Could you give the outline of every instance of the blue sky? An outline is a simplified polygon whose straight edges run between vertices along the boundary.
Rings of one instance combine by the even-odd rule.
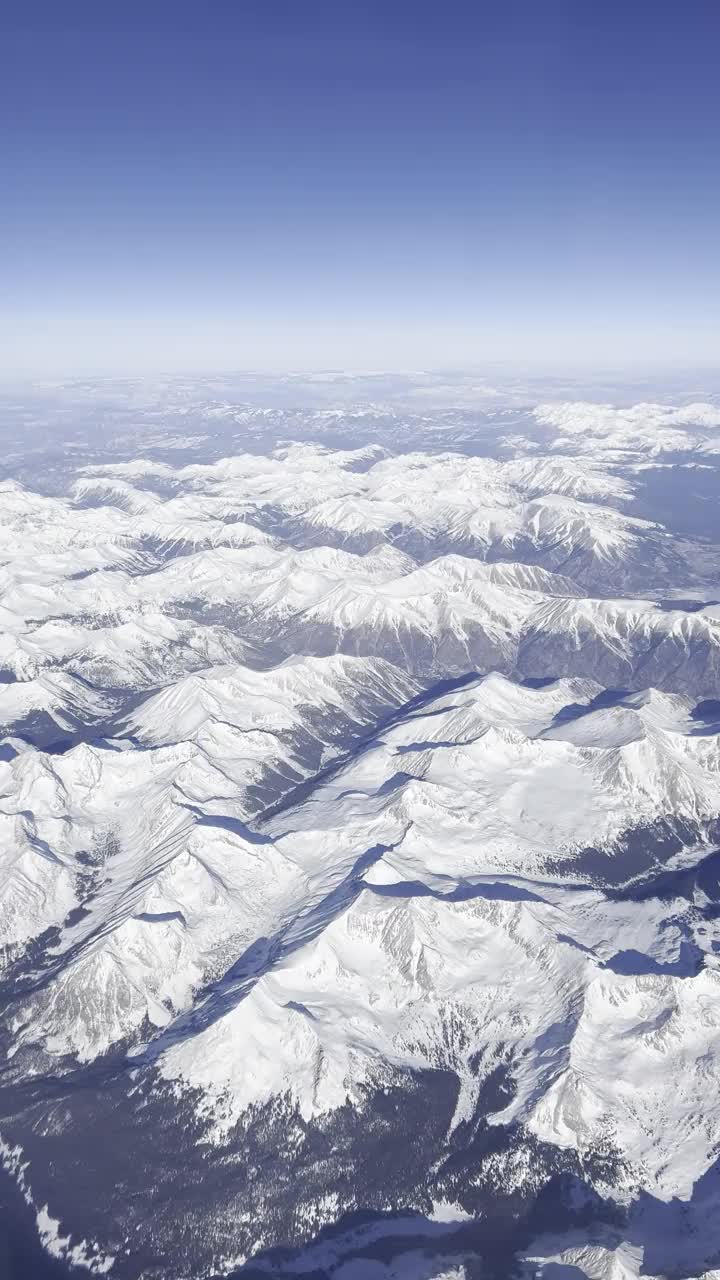
[[[249,367],[424,367],[501,360],[532,364],[707,363],[716,359],[720,326],[720,90],[716,64],[720,38],[720,5],[702,1],[456,3],[293,3],[249,0],[104,4],[10,5],[0,58],[4,200],[0,203],[2,371],[70,373]]]

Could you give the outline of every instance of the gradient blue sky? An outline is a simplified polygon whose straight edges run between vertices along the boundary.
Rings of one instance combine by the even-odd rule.
[[[716,361],[720,328],[720,5],[714,0],[595,0],[433,4],[218,0],[32,4],[4,10],[1,63],[3,199],[0,203],[2,372],[63,374],[260,367],[424,367],[506,360],[536,364],[705,363]]]

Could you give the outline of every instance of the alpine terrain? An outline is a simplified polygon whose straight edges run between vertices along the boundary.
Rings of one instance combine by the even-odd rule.
[[[720,405],[711,392],[577,399],[533,387],[506,392],[420,374],[397,385],[382,376],[66,384],[1,399],[6,448],[0,476],[0,1272],[8,1280],[105,1275],[114,1280],[298,1280],[636,1280],[709,1280],[720,1275]]]

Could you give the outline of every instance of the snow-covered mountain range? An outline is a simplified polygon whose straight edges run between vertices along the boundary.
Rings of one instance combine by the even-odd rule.
[[[59,1267],[129,1280],[194,1280],[215,1276],[574,1276],[594,1280],[713,1277],[720,1265],[720,772],[720,535],[707,497],[720,498],[720,412],[715,401],[622,406],[564,403],[422,412],[392,404],[290,411],[174,388],[165,426],[131,395],[110,436],[92,449],[18,441],[0,483],[0,986],[3,1007],[0,1136],[5,1173]]]

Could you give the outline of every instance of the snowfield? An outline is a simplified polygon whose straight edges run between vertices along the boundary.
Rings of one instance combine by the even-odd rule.
[[[491,1262],[498,1274],[616,1280],[720,1275],[720,693],[720,541],[648,496],[650,483],[707,484],[720,450],[717,404],[541,404],[527,408],[402,413],[396,406],[294,411],[242,405],[176,388],[165,431],[131,428],[90,454],[80,446],[8,466],[0,484],[0,982],[3,1000],[0,1126],[4,1163],[36,1218],[43,1247],[61,1261],[122,1280],[172,1280],[228,1274],[469,1279]],[[183,1168],[183,1197],[174,1205],[172,1170]]]

